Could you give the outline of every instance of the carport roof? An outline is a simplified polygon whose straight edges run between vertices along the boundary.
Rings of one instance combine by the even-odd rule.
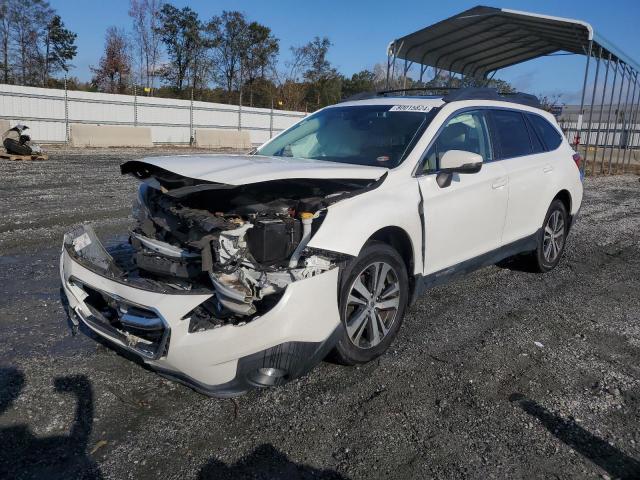
[[[389,46],[389,55],[412,62],[467,75],[482,76],[493,71],[560,51],[588,55],[589,41],[593,41],[593,52],[602,47],[602,56],[612,55],[612,59],[620,61],[640,72],[640,65],[610,42],[595,33],[591,25],[583,21],[484,6],[477,6],[442,21],[395,40]]]

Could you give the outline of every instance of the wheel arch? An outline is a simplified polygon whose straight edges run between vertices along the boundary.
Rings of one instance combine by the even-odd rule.
[[[414,291],[416,287],[416,281],[414,273],[413,275],[415,264],[415,256],[413,244],[410,235],[403,228],[396,226],[388,226],[380,229],[371,235],[367,241],[378,241],[387,244],[396,250],[400,255],[404,262],[407,272],[409,287],[409,297],[411,303],[414,296]]]
[[[378,230],[369,237],[368,241],[379,241],[388,245],[395,249],[401,256],[406,266],[408,275],[410,276],[414,270],[415,259],[414,258],[414,251],[410,236],[405,230],[397,226],[388,226]]]
[[[572,201],[571,195],[569,191],[565,189],[561,189],[556,195],[553,199],[554,200],[558,199],[563,202],[568,214],[571,215]]]

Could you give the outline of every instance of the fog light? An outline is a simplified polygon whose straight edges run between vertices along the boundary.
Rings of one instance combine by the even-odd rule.
[[[263,375],[273,378],[278,378],[283,377],[285,376],[287,372],[281,369],[269,367],[258,368],[258,372]]]

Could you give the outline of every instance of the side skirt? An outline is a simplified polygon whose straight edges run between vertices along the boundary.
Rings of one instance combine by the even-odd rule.
[[[415,286],[411,300],[413,304],[427,289],[447,283],[455,279],[466,275],[474,271],[487,266],[493,265],[507,258],[518,254],[532,251],[537,248],[538,239],[540,235],[540,230],[531,235],[476,257],[428,275],[415,275]]]

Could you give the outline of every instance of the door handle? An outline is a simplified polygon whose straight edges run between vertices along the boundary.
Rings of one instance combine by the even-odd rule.
[[[492,188],[494,189],[498,189],[504,187],[507,183],[507,177],[502,177],[498,179],[493,183],[492,184]]]
[[[553,166],[548,164],[544,166],[543,171],[545,173],[551,173],[553,170],[554,169]]]

